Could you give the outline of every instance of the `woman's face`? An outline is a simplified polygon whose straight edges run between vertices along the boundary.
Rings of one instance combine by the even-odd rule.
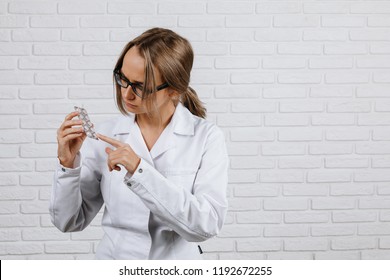
[[[121,71],[124,76],[131,82],[137,82],[144,84],[144,72],[145,62],[144,58],[140,55],[136,46],[134,46],[128,50],[124,57],[122,66]],[[140,97],[135,94],[130,85],[126,88],[121,87],[121,91],[123,102],[127,111],[131,112],[136,114],[147,113],[147,109],[144,101]],[[165,88],[154,93],[153,93],[156,97],[157,107],[159,108],[168,104],[171,102],[171,98],[168,92],[169,88]],[[156,82],[156,86],[162,85],[161,84],[166,81],[161,80],[160,74],[158,70],[154,67]]]

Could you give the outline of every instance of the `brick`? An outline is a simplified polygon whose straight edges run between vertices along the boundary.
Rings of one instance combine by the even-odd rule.
[[[349,36],[351,41],[389,41],[390,39],[390,30],[386,29],[383,29],[377,28],[374,30],[370,29],[362,30],[361,29],[357,30],[352,29],[349,31],[350,35]]]
[[[0,205],[0,214],[17,214],[19,211],[19,203],[12,201],[2,201]]]
[[[130,26],[137,27],[142,27],[157,26],[165,28],[169,28],[176,27],[176,24],[177,20],[175,16],[131,16],[130,19]]]
[[[232,29],[224,29],[216,28],[218,29],[210,28],[207,31],[207,37],[206,41],[219,42],[239,42],[243,41],[244,42],[251,41],[253,37],[253,31],[249,30],[245,30],[239,29],[240,30]]]
[[[21,157],[26,158],[30,158],[41,157],[39,158],[46,157],[55,157],[57,154],[57,145],[53,144],[46,144],[42,145],[38,144],[27,144],[21,146],[20,153]]]
[[[377,15],[373,16],[368,16],[368,21],[367,25],[370,27],[386,27],[390,26],[390,21],[388,15],[384,16]]]
[[[341,129],[337,128],[332,128],[334,129],[328,129],[326,132],[326,140],[338,141],[351,140],[369,140],[370,134],[370,130],[363,128],[345,128]]]
[[[388,112],[390,111],[389,109],[390,101],[383,101],[381,102],[377,102],[375,105],[375,111],[380,112]]]
[[[2,87],[0,90],[0,99],[11,100],[15,100],[18,92],[17,88],[6,87]],[[0,58],[0,63],[2,60],[0,56]]]
[[[357,143],[356,146],[356,153],[359,154],[371,154],[369,155],[378,154],[382,155],[385,154],[390,154],[390,143],[381,143],[367,142],[365,143]]]
[[[360,3],[352,3],[350,10],[351,13],[364,14],[369,13],[367,14],[376,13],[390,13],[390,3],[378,1],[374,2],[368,1],[370,2]]]
[[[30,16],[30,26],[32,27],[39,28],[77,28],[78,26],[78,18],[75,16],[57,16],[59,15],[52,16],[45,15],[41,16]]]
[[[90,72],[85,74],[85,84],[90,85],[111,85],[113,84],[113,80],[110,71],[98,71],[100,72],[95,71],[94,72]]]
[[[46,87],[34,86],[34,88],[21,88],[19,91],[19,98],[22,99],[30,100],[51,99],[49,100],[56,99],[63,99],[67,96],[66,95],[67,92],[65,88],[57,87]]]
[[[216,58],[215,61],[215,68],[226,69],[243,69],[258,68],[260,62],[256,59],[245,57],[222,57],[220,58]]]
[[[306,67],[306,61],[304,58],[288,57],[266,57],[263,59],[262,68],[265,69],[302,69]]]
[[[317,27],[319,24],[319,18],[318,16],[308,15],[275,15],[274,18],[274,26],[277,27]]]
[[[356,95],[357,97],[366,98],[381,97],[383,98],[390,97],[390,91],[389,93],[390,87],[387,85],[371,85],[369,86],[358,86],[356,91]]]
[[[128,17],[126,16],[117,16],[119,15],[114,16],[104,15],[101,16],[95,15],[91,16],[84,16],[80,17],[80,27],[85,28],[95,28],[99,27],[100,28],[115,28],[128,27]]]
[[[57,143],[57,132],[53,130],[49,130],[51,131],[37,131],[36,134],[35,141],[37,144],[42,143]]]
[[[384,72],[374,72],[373,75],[373,81],[377,83],[386,83],[390,82],[390,80],[389,76],[390,72],[386,72],[382,71]]]
[[[310,88],[310,97],[322,98],[343,97],[352,97],[354,93],[354,89],[352,87],[348,86],[314,86]],[[332,117],[330,116],[328,115],[328,117]],[[315,117],[314,115],[313,118]]]
[[[303,115],[303,114],[291,116],[291,114],[288,115],[290,116],[280,115],[275,114],[273,115],[267,115],[266,114],[264,124],[265,122],[265,126],[304,126],[308,125],[309,121],[309,117],[307,115]]]
[[[311,235],[314,236],[350,236],[355,234],[355,230],[356,226],[352,225],[337,225],[331,224],[333,225],[316,226],[312,226],[311,229]]]
[[[345,41],[348,39],[348,35],[347,30],[331,29],[323,29],[325,28],[318,30],[310,30],[308,29],[303,31],[303,40],[306,41]]]
[[[248,72],[232,73],[230,74],[231,78],[231,83],[236,84],[254,84],[252,83],[259,84],[267,84],[274,83],[275,79],[275,77],[274,73],[266,73],[262,71],[260,72]]]
[[[386,125],[390,125],[390,114],[382,113],[379,115],[382,117],[378,118],[378,115],[374,114],[368,115],[359,115],[358,118],[358,125],[367,126]]]
[[[351,173],[349,173],[345,171],[335,171],[331,170],[315,171],[311,170],[307,172],[307,182],[311,182],[315,183],[320,182],[350,182],[351,180]]]
[[[34,104],[34,109],[33,107],[34,114],[60,114],[64,116],[68,114],[75,109],[73,107],[71,104],[67,103],[36,103],[38,104]]]
[[[371,111],[371,104],[370,102],[362,101],[357,101],[349,102],[343,101],[340,101],[336,102],[329,102],[327,106],[328,106],[328,112],[335,113],[345,112],[356,113],[366,113]]]
[[[279,106],[279,111],[283,113],[294,113],[315,112],[323,112],[324,110],[324,104],[321,102],[312,102],[308,101],[304,103],[300,102],[281,102]],[[314,134],[318,135],[319,129],[318,131],[314,130],[312,130],[313,134]]]
[[[256,144],[247,143],[244,145],[241,144],[243,143],[227,143],[227,147],[228,153],[230,156],[238,155],[242,156],[249,155],[257,155],[258,153],[258,145]]]
[[[250,2],[244,1],[246,2],[228,1],[212,1],[214,2],[207,3],[207,13],[212,14],[252,14],[254,10],[254,4]]]
[[[352,196],[357,195],[361,196],[366,195],[372,195],[374,192],[374,188],[371,184],[367,184],[361,183],[362,184],[356,183],[355,182],[351,184],[332,184],[331,188],[330,193],[332,196],[337,195],[343,196],[352,195]]]
[[[306,184],[285,184],[283,187],[283,195],[286,196],[311,196],[309,197],[316,196],[326,196],[328,193],[328,188],[329,188],[327,184],[310,184],[304,183]]]
[[[5,42],[7,43],[0,42],[0,55],[13,56],[13,55],[17,56],[21,56],[30,55],[31,51],[31,46],[26,45],[28,44],[13,43]],[[0,80],[1,82],[1,78]]]
[[[381,211],[379,215],[380,215],[379,220],[380,221],[390,221],[390,211]]]
[[[173,2],[159,3],[157,13],[160,14],[172,14],[176,15],[187,14],[204,14],[206,10],[206,5],[205,3],[195,2],[191,2],[185,1],[187,2]]]
[[[20,184],[23,185],[31,186],[32,185],[51,185],[52,183],[52,178],[53,174],[51,172],[49,173],[36,172],[38,173],[28,174],[24,174],[20,175]]]
[[[328,240],[323,238],[313,237],[309,238],[302,238],[286,239],[284,242],[284,250],[287,251],[309,251],[314,250],[312,251],[324,250],[322,251],[328,250]]]
[[[238,225],[234,224],[236,225],[224,225],[223,229],[222,230],[218,235],[218,237],[222,238],[237,237],[241,238],[248,237],[256,237],[261,235],[262,231],[262,227],[259,225]]]
[[[69,85],[82,84],[83,82],[83,75],[84,74],[80,73],[65,71],[57,71],[53,72],[47,73],[40,72],[35,74],[35,82],[36,84],[45,85]]]
[[[387,237],[381,237],[379,240],[379,248],[384,249],[390,249],[390,239]]]
[[[16,229],[1,229],[0,232],[0,240],[2,240],[2,242],[13,241],[17,241],[21,240],[21,235],[20,230]]]
[[[56,9],[57,7],[56,3],[51,3],[47,1],[26,1],[22,2],[18,1],[16,2],[10,2],[8,7],[8,11],[9,13],[22,14],[52,14],[56,13]]]
[[[64,234],[56,228],[39,228],[37,229],[23,229],[22,232],[22,239],[28,241],[41,241],[60,240],[68,240],[68,236]]]
[[[258,114],[246,114],[240,113],[242,114],[225,114],[217,116],[217,123],[218,125],[223,127],[224,126],[234,127],[241,126],[252,126],[250,127],[257,126],[261,126],[261,116]]]
[[[282,240],[269,239],[259,238],[247,238],[249,239],[239,240],[237,242],[237,251],[239,252],[244,251],[242,252],[259,251],[280,251],[283,243]]]
[[[17,176],[12,174],[6,174],[2,173],[4,174],[0,174],[0,186],[11,186],[16,185],[18,180],[17,181]]]
[[[108,39],[108,32],[104,31],[100,29],[90,28],[84,28],[82,29],[71,29],[67,30],[65,29],[61,31],[61,39],[62,41],[71,42],[90,42],[107,41]],[[77,59],[86,59],[88,58],[82,57],[77,57]],[[72,61],[76,60],[71,58],[71,62]]]
[[[366,44],[354,42],[353,43],[343,42],[338,43],[334,42],[330,43],[325,43],[324,46],[324,52],[325,54],[334,55],[345,55],[362,54],[366,54],[368,53],[368,49]]]
[[[318,158],[314,158],[300,157],[302,158],[296,157],[289,157],[287,158],[283,158],[279,159],[278,163],[278,167],[281,169],[311,169],[320,168],[322,165],[322,160]]]
[[[323,49],[322,45],[317,43],[312,43],[306,42],[302,43],[302,42],[297,43],[291,42],[287,42],[289,43],[279,43],[278,46],[278,53],[280,54],[301,55],[318,55],[322,53]]]
[[[261,253],[253,252],[245,252],[239,253],[235,252],[231,253],[227,253],[223,252],[218,254],[220,260],[238,260],[236,259],[243,260],[265,260],[266,258],[265,254]]]
[[[62,2],[58,3],[58,13],[61,14],[104,14],[106,11],[106,2],[98,2],[92,1],[80,2],[68,1],[66,2]]]
[[[54,69],[65,70],[67,67],[67,61],[65,58],[61,58],[45,57],[46,58],[38,57],[21,57],[18,64],[19,69],[48,69],[52,70]]]
[[[357,63],[357,68],[390,68],[390,56],[376,56],[374,57],[370,56],[366,56],[368,57],[363,57],[357,58],[356,65]]]
[[[390,45],[390,43],[388,42],[372,42],[374,43],[370,43],[370,53],[375,54],[390,54],[390,49],[389,51]]]
[[[6,250],[7,254],[12,255],[24,255],[39,254],[43,253],[43,244],[32,243],[22,242],[15,242],[11,243],[3,243],[6,248]]]
[[[191,79],[192,82],[196,84],[226,84],[228,80],[228,74],[214,71],[206,70],[208,71],[203,71],[195,72],[193,71]]]
[[[16,160],[12,159],[13,160],[5,159],[0,159],[0,172],[14,172],[33,171],[34,169],[34,161],[28,160],[19,160],[21,159]]]
[[[380,195],[390,195],[390,188],[387,184],[385,185],[378,185],[377,188],[377,193]]]
[[[245,112],[250,113],[250,112],[254,113],[265,112],[275,112],[276,110],[276,103],[274,102],[256,101],[258,102],[246,102],[248,101],[240,102],[238,101],[231,104],[231,111],[235,113]]]
[[[242,224],[280,224],[282,220],[282,213],[278,212],[258,211],[251,211],[249,212],[239,212],[235,215],[237,215],[237,223]]]
[[[234,198],[229,200],[229,210],[232,211],[242,211],[255,210],[259,210],[260,208],[260,199],[258,198]]]
[[[336,223],[366,222],[375,222],[377,218],[377,212],[371,211],[334,211],[332,214],[332,221]]]
[[[238,55],[264,55],[271,54],[275,53],[275,48],[274,44],[268,43],[256,43],[246,42],[244,43],[230,43],[231,47],[230,48],[231,54]]]
[[[369,250],[367,251],[362,251],[361,254],[361,259],[364,260],[390,260],[390,250]]]
[[[34,55],[55,56],[64,56],[81,55],[82,53],[82,47],[80,44],[70,43],[66,43],[60,42],[62,43],[56,43],[34,44],[33,47],[33,53]],[[1,44],[0,46],[0,51],[1,49]]]
[[[13,70],[17,68],[17,62],[16,58],[10,57],[0,57],[0,64],[1,62],[0,69],[3,70]],[[8,96],[3,92],[0,92],[0,97],[1,99],[6,98],[6,99],[12,97],[10,96],[6,97]],[[2,90],[4,90],[3,88]]]
[[[309,230],[307,226],[299,225],[289,225],[285,226],[268,226],[264,228],[264,236],[267,237],[299,237],[308,236]]]
[[[275,138],[274,133],[275,132],[270,130],[262,128],[248,128],[243,127],[239,128],[234,128],[230,129],[231,136],[231,140],[234,141],[262,141],[260,142],[269,141],[273,141]]]
[[[226,16],[226,27],[232,28],[241,27],[254,27],[258,28],[265,27],[270,27],[272,23],[272,17],[270,16],[254,15],[256,16],[248,15],[236,15],[234,16]]]
[[[193,48],[195,55],[224,55],[228,53],[228,45],[224,43],[204,42],[195,42],[191,44]]]
[[[309,59],[309,68],[314,69],[326,69],[341,68],[339,69],[352,68],[353,66],[353,58],[351,57],[333,56],[335,57],[317,58],[313,58]]]
[[[265,159],[258,157],[238,157],[240,158],[235,157],[230,159],[230,164],[231,168],[235,169],[248,168],[273,168],[275,165],[275,161],[271,159]]]
[[[83,55],[88,56],[106,56],[110,55],[111,56],[115,56],[122,51],[123,47],[123,43],[106,42],[102,43],[88,43],[90,42],[83,44]]]
[[[329,158],[325,159],[325,167],[328,168],[368,168],[369,166],[369,159],[361,158]]]
[[[18,156],[19,154],[19,146],[17,145],[6,145],[4,144],[0,146],[0,150],[1,158],[14,158]]]
[[[17,227],[17,228],[22,227],[37,227],[39,224],[39,217],[35,215],[23,215],[17,214],[19,215],[14,215],[0,216],[0,225],[2,228]]]
[[[324,210],[329,209],[327,210],[346,209],[351,209],[355,208],[355,201],[356,200],[347,198],[348,199],[342,198],[338,198],[333,197],[329,198],[313,198],[312,201],[312,209],[319,210]]]
[[[24,28],[28,27],[28,16],[14,15],[4,15],[0,16],[0,26],[3,28]]]
[[[308,212],[286,212],[284,215],[284,219],[285,223],[327,223],[329,220],[329,213],[323,212],[315,212],[312,211]]]
[[[107,3],[108,5],[108,14],[123,14],[127,15],[140,14],[152,14],[156,10],[156,6],[155,3],[149,2],[126,2],[122,1],[124,2],[114,3]]]
[[[224,239],[218,238],[214,238],[212,239],[207,240],[201,244],[202,250],[209,252],[230,252],[235,251],[234,246],[235,248],[235,243],[233,239],[229,239],[225,238]]]
[[[84,242],[60,242],[62,243],[56,242],[51,242],[49,243],[45,243],[45,253],[52,254],[72,254],[83,253],[87,253],[91,252],[91,245],[88,241],[88,243]]]
[[[288,14],[301,13],[302,9],[302,7],[301,3],[297,2],[290,3],[288,2],[261,2],[256,4],[256,13],[261,14],[284,14],[284,13]]]
[[[347,252],[338,251],[334,252],[330,251],[331,252],[315,252],[314,257],[314,259],[319,260],[360,260],[360,252],[347,251]]]
[[[229,86],[216,86],[215,89],[215,95],[218,99],[223,98],[237,98],[241,99],[250,98],[258,98],[260,95],[261,90],[260,86],[256,85],[233,85]]]
[[[4,130],[3,130],[0,130],[0,144],[8,144],[27,143],[31,143],[33,140],[33,132],[27,131]]]
[[[289,171],[291,172],[285,171],[264,171],[260,173],[260,182],[265,183],[263,182],[270,183],[295,183],[302,182],[305,180],[303,179],[304,175],[303,172],[299,171]]]
[[[286,128],[278,132],[278,140],[281,141],[321,141],[322,139],[322,129],[312,128],[296,128],[290,127],[292,128]],[[286,109],[282,109],[287,111],[284,112],[293,112]],[[286,105],[292,105],[290,104],[283,104]]]
[[[348,3],[304,3],[303,5],[303,9],[304,13],[311,14],[344,14],[349,13],[350,4]]]
[[[293,210],[307,210],[308,208],[308,201],[307,199],[299,198],[269,198],[264,201],[264,203],[263,208],[268,211],[269,210],[273,211],[274,210],[286,211]]]
[[[41,29],[23,29],[21,30],[13,30],[12,33],[12,40],[16,42],[51,42],[58,41],[60,38],[60,34],[59,30]]]
[[[307,89],[304,87],[297,86],[293,85],[286,87],[281,85],[277,87],[268,87],[263,89],[263,98],[277,99],[282,98],[280,99],[289,98],[305,98]]]
[[[267,252],[266,256],[267,256],[266,260],[312,260],[313,258],[313,253],[309,252],[300,252],[296,251],[298,252]]]
[[[322,16],[321,14],[321,22],[323,27],[365,27],[367,19],[366,17],[360,16],[355,16],[347,15],[349,16],[341,15],[335,15],[337,14],[327,15],[323,14]]]
[[[347,237],[349,238],[341,237],[343,238],[332,239],[331,242],[331,249],[334,250],[351,250],[374,249],[376,243],[375,239],[371,238],[361,237]]]
[[[217,15],[209,16],[205,16],[201,15],[197,16],[193,15],[188,15],[190,16],[179,16],[178,19],[178,27],[191,27],[204,28],[209,27],[213,28],[218,27],[224,27],[225,21],[225,16],[215,16]]]
[[[241,196],[248,197],[254,197],[258,196],[263,197],[274,197],[278,195],[279,193],[279,186],[270,184],[271,185],[261,185],[255,184],[253,185],[240,185],[234,186],[234,197],[243,197]]]
[[[359,200],[359,208],[362,209],[390,209],[390,199],[378,198],[379,199],[373,198],[362,198],[360,199]]]
[[[339,72],[326,73],[325,76],[325,82],[331,84],[349,84],[354,83],[359,84],[364,83],[368,83],[370,74],[367,72],[341,72],[337,71]]]
[[[301,155],[305,154],[305,145],[300,143],[263,143],[261,147],[262,155],[274,155],[272,156],[279,155]]]
[[[300,73],[281,73],[279,74],[277,79],[279,83],[284,84],[317,84],[321,83],[322,79],[322,74],[316,73],[302,72],[298,72]]]
[[[45,214],[48,212],[49,202],[45,201],[41,202],[42,201],[34,201],[32,202],[22,202],[21,205],[21,213],[26,214]]]
[[[25,73],[22,75],[17,75],[15,71],[3,71],[2,75],[0,77],[0,85],[29,85],[33,84],[33,73]],[[18,107],[22,106],[24,105],[18,105],[20,106]],[[19,106],[17,105],[16,105],[14,106]]]

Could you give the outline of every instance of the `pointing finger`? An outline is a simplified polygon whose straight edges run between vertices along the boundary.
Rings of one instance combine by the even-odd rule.
[[[98,138],[107,143],[110,144],[115,147],[118,148],[126,145],[126,144],[120,141],[109,137],[101,134],[97,133]]]

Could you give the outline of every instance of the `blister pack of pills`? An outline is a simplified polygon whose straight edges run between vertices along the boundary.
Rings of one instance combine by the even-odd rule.
[[[87,136],[96,140],[99,140],[93,127],[93,125],[89,118],[88,114],[86,110],[86,109],[80,107],[74,106],[74,109],[79,112],[79,114],[78,116],[81,121],[82,119],[82,126]]]

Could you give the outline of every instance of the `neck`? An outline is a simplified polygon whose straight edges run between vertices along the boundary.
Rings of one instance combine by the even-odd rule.
[[[175,106],[171,101],[164,106],[159,107],[160,114],[161,115],[155,114],[154,113],[155,117],[151,118],[145,113],[136,115],[136,121],[138,125],[142,128],[157,130],[160,129],[164,129],[169,123],[175,111]],[[161,121],[163,122],[160,123],[160,115],[161,117]]]

